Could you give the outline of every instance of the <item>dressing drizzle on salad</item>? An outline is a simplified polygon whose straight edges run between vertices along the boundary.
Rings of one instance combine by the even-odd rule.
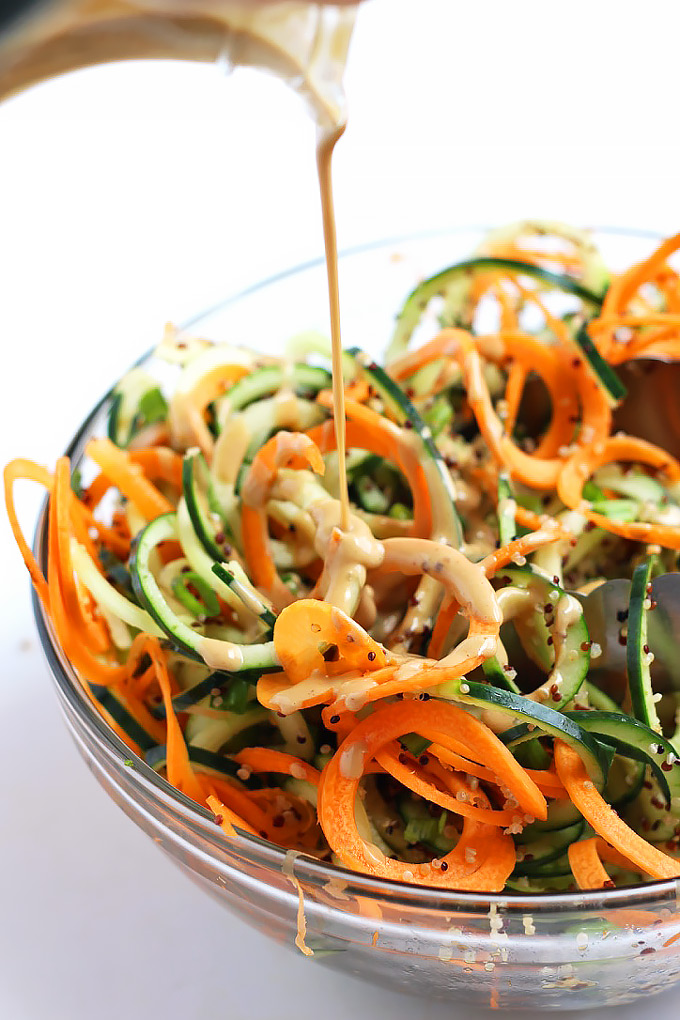
[[[245,833],[379,878],[481,892],[599,887],[680,876],[680,740],[675,693],[657,685],[653,626],[656,577],[678,571],[680,465],[666,450],[612,430],[612,409],[625,398],[616,366],[653,354],[680,357],[680,279],[669,263],[680,237],[665,242],[644,262],[610,279],[588,236],[561,225],[527,223],[490,234],[471,258],[419,283],[402,307],[384,368],[359,350],[340,351],[334,232],[327,230],[334,372],[293,354],[279,359],[168,333],[157,355],[178,365],[179,381],[169,402],[154,376],[139,368],[115,388],[106,438],[88,442],[84,481],[62,457],[53,473],[22,459],[7,465],[5,483],[10,522],[55,636],[93,704],[132,754],[143,758],[182,793],[214,811],[229,840]],[[598,686],[597,654],[583,611],[583,599],[609,579],[632,577],[628,605],[617,618],[626,665],[618,690]],[[46,577],[23,539],[14,507],[13,483],[29,477],[50,491]],[[417,347],[410,340],[436,298],[442,323]],[[325,476],[336,455],[346,468],[346,480]],[[321,161],[327,184],[335,131]],[[541,399],[525,400],[537,376],[543,384]]]

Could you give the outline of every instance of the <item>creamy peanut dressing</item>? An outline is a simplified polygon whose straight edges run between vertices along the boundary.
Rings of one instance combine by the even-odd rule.
[[[353,513],[349,514],[345,530],[341,526],[342,506],[340,501],[328,498],[313,503],[308,511],[316,527],[314,546],[325,566],[317,587],[318,591],[324,600],[341,609],[349,615],[353,615],[356,610],[362,590],[366,582],[367,569],[380,566],[384,556],[383,544],[375,539],[368,525]]]
[[[355,616],[356,622],[366,630],[370,630],[374,625],[378,616],[378,611],[375,596],[375,591],[371,585],[365,584],[362,588]]]
[[[448,594],[459,603],[465,615],[474,616],[483,623],[500,625],[502,618],[495,593],[481,566],[471,562],[458,550],[424,539],[395,538],[384,541],[385,555],[383,566],[386,570],[398,570],[406,574],[427,574],[443,584]]]
[[[368,524],[351,511],[346,530],[341,527],[342,504],[329,496],[309,472],[280,471],[272,485],[270,494],[287,499],[298,506],[311,523],[314,550],[325,565],[314,593],[352,616],[356,612],[366,580],[366,570],[380,566],[384,553],[382,544],[374,537]]]
[[[530,589],[515,587],[506,587],[496,593],[497,602],[503,618],[503,622],[507,622],[518,617],[535,610],[540,601],[537,594]]]
[[[567,629],[579,621],[584,612],[580,602],[570,594],[564,594],[560,598],[555,607],[555,630],[558,634],[562,635],[566,634]]]
[[[387,570],[397,570],[406,574],[426,574],[434,581],[443,584],[449,596],[459,603],[465,616],[473,616],[482,623],[498,628],[502,619],[494,591],[482,568],[469,560],[459,551],[439,543],[424,539],[390,539],[385,542],[385,557],[383,568]],[[490,635],[469,635],[440,662],[441,666],[456,666],[470,657],[488,657],[495,652],[498,633]],[[420,603],[413,611],[412,619],[417,620],[421,616],[424,622],[431,620],[430,592],[427,588],[421,595],[421,603],[428,603],[424,609]]]
[[[343,675],[336,677],[329,677],[319,671],[313,671],[308,678],[286,689],[281,690],[270,698],[270,704],[274,709],[287,715],[300,709],[303,704],[314,698],[324,695],[332,694],[344,705],[348,697],[353,707],[347,706],[349,711],[359,711],[367,702],[370,691],[376,687],[376,681],[372,680],[370,674]]]
[[[341,752],[339,762],[339,770],[342,777],[346,779],[357,780],[361,778],[365,768],[367,749],[365,742],[361,740],[347,742]]]
[[[319,592],[324,601],[341,609],[349,615],[354,616],[366,578],[365,568],[342,554],[342,541],[340,537],[338,542],[330,547],[324,565],[324,569],[319,584]],[[337,531],[339,537],[343,532]]]
[[[372,863],[379,867],[384,868],[386,859],[385,855],[374,842],[362,839],[362,846],[365,857]]]
[[[439,469],[433,458],[427,457],[419,462],[426,478],[429,491],[435,496],[431,501],[432,524],[430,538],[439,542],[453,542],[458,545],[457,536],[453,531],[451,525],[452,516],[450,506],[445,504],[443,496],[438,496],[442,491],[441,482],[439,476]],[[415,438],[410,432],[408,438],[413,444]],[[415,460],[420,460],[419,456],[414,449],[413,454]]]
[[[349,501],[346,468],[346,433],[344,389],[342,367],[342,354],[338,276],[337,241],[332,188],[331,166],[333,150],[346,129],[343,123],[328,129],[320,131],[317,148],[317,167],[320,191],[329,297],[332,351],[333,403],[336,442],[338,462],[340,500],[341,506],[340,525],[345,531],[349,524]]]
[[[437,664],[442,667],[452,667],[457,666],[471,658],[477,658],[486,659],[495,654],[498,639],[496,635],[469,635]]]
[[[403,655],[408,650],[410,637],[415,634],[422,634],[431,623],[436,606],[440,596],[440,589],[438,584],[430,578],[424,578],[413,597],[419,600],[415,603],[408,606],[394,634],[390,637],[389,644],[390,650]]]
[[[237,672],[242,668],[244,659],[242,650],[239,644],[208,637],[201,637],[196,640],[196,650],[209,668]]]
[[[407,464],[407,457],[412,467],[418,465],[425,475],[428,488],[433,495],[431,503],[431,522],[430,539],[442,545],[451,544],[458,546],[459,540],[448,497],[443,494],[439,474],[439,469],[433,458],[429,457],[422,458],[420,441],[418,437],[409,432],[399,440],[400,454]],[[416,594],[417,603],[409,605],[396,633],[391,641],[391,647],[400,652],[406,649],[410,635],[421,633],[432,624],[441,596],[441,591],[436,579],[425,577],[419,586]],[[480,551],[479,559],[489,550]]]
[[[412,655],[405,655],[402,661],[398,667],[395,675],[400,681],[409,682],[415,679],[421,672],[423,665],[437,665],[436,660],[429,659]]]
[[[284,500],[296,505],[303,514],[301,522],[311,521],[311,535],[304,522],[305,536],[310,535],[316,553],[324,563],[324,571],[317,585],[317,594],[332,589],[336,594],[320,595],[352,616],[366,579],[366,570],[378,566],[382,560],[383,552],[382,545],[373,535],[367,523],[351,511],[346,531],[341,528],[341,502],[330,497],[311,472],[280,469],[272,481],[268,495],[273,499]],[[264,473],[261,478],[255,477],[255,490],[249,495],[257,497],[265,481]]]
[[[346,558],[369,568],[379,567],[383,561],[385,553],[384,544],[375,539],[368,524],[355,514],[350,514],[347,524],[342,530],[342,510],[340,501],[330,498],[314,502],[309,508],[309,512],[317,527],[315,546],[320,557],[323,558],[331,542],[338,542]]]

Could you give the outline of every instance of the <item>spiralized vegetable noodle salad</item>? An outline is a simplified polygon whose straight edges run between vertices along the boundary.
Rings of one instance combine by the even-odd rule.
[[[680,463],[665,449],[612,428],[613,411],[628,399],[618,367],[637,359],[680,359],[680,277],[668,260],[680,246],[680,235],[666,241],[643,262],[612,276],[588,234],[556,223],[524,223],[490,233],[471,258],[419,283],[403,304],[382,365],[355,348],[343,354],[350,523],[342,526],[328,345],[298,337],[280,358],[193,337],[169,328],[155,355],[176,367],[173,387],[136,368],[116,385],[110,403],[107,438],[92,439],[77,471],[64,456],[52,471],[20,458],[5,467],[6,502],[15,537],[56,636],[96,709],[129,748],[187,796],[209,808],[229,839],[235,829],[365,874],[419,885],[485,892],[596,889],[680,876],[680,738],[677,694],[655,690],[648,632],[654,578],[676,571],[680,546]],[[631,580],[629,604],[618,620],[627,673],[615,693],[592,682],[600,649],[585,620],[584,599],[613,577]],[[35,480],[49,491],[47,577],[43,576],[21,531],[14,507],[14,483]]]

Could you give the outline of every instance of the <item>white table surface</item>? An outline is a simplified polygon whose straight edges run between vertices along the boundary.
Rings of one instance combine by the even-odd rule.
[[[312,155],[313,133],[295,99],[264,77],[241,73],[224,82],[213,68],[143,64],[95,69],[34,90],[0,108],[0,324],[5,365],[0,373],[0,461],[21,454],[52,464],[93,402],[136,356],[158,338],[165,319],[180,320],[242,285],[321,251]],[[351,120],[335,169],[341,246],[437,225],[509,221],[526,215],[644,227],[671,233],[680,226],[677,185],[680,145],[675,126],[677,6],[648,1],[642,23],[638,4],[575,1],[567,7],[534,2],[457,4],[442,0],[417,0],[375,0],[361,12],[347,75]],[[114,1017],[207,1020],[340,1020],[352,1015],[427,1020],[477,1015],[464,1006],[408,1001],[344,978],[282,949],[235,921],[189,883],[101,792],[69,742],[37,644],[25,574],[3,516],[0,523],[2,586],[0,689],[3,731],[0,759],[0,1017],[10,1020],[107,1020]],[[656,1020],[678,1016],[680,993],[668,993],[649,1003],[618,1009],[618,1016],[638,1020],[652,1007]],[[37,506],[37,495],[21,493],[20,505],[29,532]]]

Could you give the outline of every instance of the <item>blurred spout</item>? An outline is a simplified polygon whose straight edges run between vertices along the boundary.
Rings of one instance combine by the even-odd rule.
[[[0,37],[0,102],[33,85],[69,71],[112,61],[154,58],[217,62],[229,67],[241,65],[265,69],[284,79],[308,100],[319,123],[335,125],[344,121],[344,101],[341,83],[355,15],[354,7],[298,2],[266,4],[228,0],[45,0],[21,5],[26,12],[6,23]]]

